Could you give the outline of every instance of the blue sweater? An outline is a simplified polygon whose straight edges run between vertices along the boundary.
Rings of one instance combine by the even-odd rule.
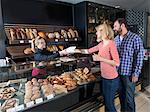
[[[54,53],[49,51],[45,49],[41,50],[42,49],[36,49],[36,51],[34,55],[34,60],[37,61],[42,61],[51,60],[55,58],[60,56],[59,53],[59,52]]]

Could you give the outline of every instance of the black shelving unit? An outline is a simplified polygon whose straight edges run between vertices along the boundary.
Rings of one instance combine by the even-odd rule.
[[[113,22],[119,17],[125,17],[125,11],[121,9],[116,8],[108,6],[95,3],[86,1],[79,3],[74,6],[75,27],[80,29],[81,31],[82,42],[80,45],[83,47],[88,48],[94,45],[90,42],[96,37],[95,32],[95,27],[99,25],[103,20],[108,20],[112,23],[110,24],[113,25]]]

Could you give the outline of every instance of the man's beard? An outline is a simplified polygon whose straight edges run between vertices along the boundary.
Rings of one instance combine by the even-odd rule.
[[[121,35],[122,33],[122,29],[120,27],[118,31],[114,31],[115,35]]]

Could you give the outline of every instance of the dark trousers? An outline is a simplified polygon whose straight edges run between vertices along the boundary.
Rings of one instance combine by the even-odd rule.
[[[124,76],[120,75],[120,84],[121,82],[120,87],[120,92],[119,96],[121,105],[121,112],[135,112],[135,102],[134,98],[135,88],[135,84],[131,82],[131,77],[129,76]]]
[[[117,112],[114,104],[114,100],[117,89],[118,91],[119,85],[119,77],[118,77],[114,79],[106,79],[102,78],[102,90],[104,99],[105,107],[105,111],[108,112]]]

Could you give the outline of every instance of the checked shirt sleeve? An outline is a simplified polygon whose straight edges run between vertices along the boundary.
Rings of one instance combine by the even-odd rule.
[[[132,75],[139,77],[139,75],[140,75],[143,63],[144,55],[144,51],[145,53],[142,40],[139,36],[137,36],[134,42],[134,51],[135,49],[134,54],[133,67],[133,71]]]

